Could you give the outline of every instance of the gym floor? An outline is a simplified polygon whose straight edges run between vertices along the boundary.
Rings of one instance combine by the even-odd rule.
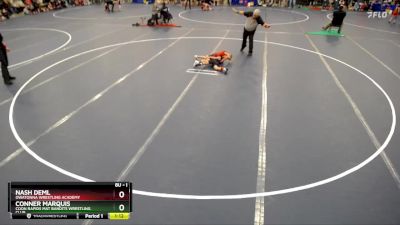
[[[0,224],[110,224],[110,221],[12,221],[7,212],[7,181],[132,181],[134,187],[132,219],[122,224],[400,224],[400,132],[395,126],[396,112],[400,112],[400,25],[387,24],[387,19],[367,18],[366,14],[348,12],[342,32],[346,37],[312,36],[304,32],[317,31],[328,22],[328,12],[263,8],[261,14],[272,26],[268,30],[258,27],[253,56],[247,56],[247,51],[239,53],[244,17],[234,14],[229,7],[218,7],[210,12],[203,12],[196,8],[185,12],[180,6],[169,6],[178,28],[131,27],[152,12],[149,5],[124,5],[121,12],[106,14],[100,4],[17,18],[1,23],[0,30],[9,49],[10,73],[17,78],[12,86],[0,85],[0,183]],[[193,55],[208,54],[216,50],[227,50],[233,53],[228,75],[186,72],[193,66]],[[245,194],[264,193],[265,198]],[[212,199],[198,200],[202,195]]]

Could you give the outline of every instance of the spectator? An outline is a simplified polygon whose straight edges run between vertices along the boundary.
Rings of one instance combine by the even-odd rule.
[[[211,5],[213,4],[213,0],[205,0],[202,2],[201,9],[204,11],[208,11],[212,10],[212,9]]]
[[[9,19],[10,16],[9,9],[8,3],[7,5],[4,1],[0,6],[0,10],[2,18],[7,19]]]
[[[15,79],[15,77],[10,76],[8,69],[8,61],[7,52],[11,51],[7,48],[7,47],[3,42],[3,37],[0,32],[0,59],[2,75],[3,76],[4,82],[6,85],[10,85],[12,84],[11,80]]]
[[[288,8],[294,8],[296,4],[296,0],[289,0],[288,3]]]
[[[105,11],[108,12],[114,12],[114,2],[111,0],[106,0],[105,3]],[[110,7],[111,5],[111,9]]]
[[[47,6],[47,8],[51,11],[55,9],[55,6],[53,1],[50,1]]]
[[[360,11],[360,3],[359,5],[358,0],[354,5],[354,11]]]
[[[395,24],[397,20],[397,18],[400,12],[400,5],[398,4],[397,3],[396,7],[392,12],[392,14],[388,22],[391,23]]]
[[[25,7],[24,3],[20,0],[13,0],[15,1],[11,1],[10,4],[12,9],[12,13],[17,14],[21,13],[21,11],[22,13]]]

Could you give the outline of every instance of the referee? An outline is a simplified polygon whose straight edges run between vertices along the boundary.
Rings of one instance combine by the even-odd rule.
[[[245,23],[244,28],[242,45],[240,51],[242,52],[246,46],[247,38],[248,36],[249,38],[249,50],[248,55],[251,56],[253,51],[253,40],[256,29],[258,25],[259,24],[263,26],[264,28],[268,28],[271,26],[266,23],[263,20],[260,15],[260,10],[255,8],[254,12],[250,11],[245,11],[247,12],[237,10],[233,8],[233,11],[238,14],[243,15],[247,17]]]

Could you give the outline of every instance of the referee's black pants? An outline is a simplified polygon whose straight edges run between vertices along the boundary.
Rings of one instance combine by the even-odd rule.
[[[8,65],[4,63],[1,63],[1,68],[2,74],[4,81],[5,82],[9,82],[10,80],[10,75],[8,69]]]
[[[253,42],[255,31],[256,30],[252,31],[247,31],[244,27],[243,38],[242,45],[241,50],[242,50],[246,47],[247,37],[249,37],[249,53],[252,53],[253,51]]]

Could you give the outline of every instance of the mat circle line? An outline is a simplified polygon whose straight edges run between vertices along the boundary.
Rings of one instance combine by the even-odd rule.
[[[201,200],[224,199],[242,199],[262,197],[285,194],[313,188],[338,180],[357,171],[375,159],[386,148],[393,136],[396,125],[396,112],[392,100],[386,92],[376,81],[360,70],[347,63],[335,58],[318,52],[290,45],[274,42],[268,42],[259,40],[255,40],[255,42],[260,43],[284,47],[295,49],[321,56],[332,60],[348,67],[361,74],[375,85],[383,94],[388,102],[391,110],[392,121],[390,130],[382,145],[369,157],[357,165],[334,176],[308,184],[284,189],[259,193],[240,194],[220,195],[198,195],[176,194],[154,192],[138,190],[132,190],[132,194],[155,197],[165,198]],[[242,39],[238,38],[216,37],[172,37],[170,38],[162,38],[133,41],[123,42],[96,48],[79,53],[61,60],[43,69],[34,75],[22,85],[13,98],[9,110],[9,125],[14,136],[23,149],[34,158],[41,163],[65,175],[77,180],[85,182],[95,182],[94,180],[84,177],[66,170],[44,159],[28,147],[26,143],[21,138],[16,130],[13,117],[15,104],[20,94],[29,83],[41,74],[53,67],[76,57],[104,49],[125,45],[137,43],[142,43],[158,41],[183,39],[188,40],[197,40],[208,39],[241,41]]]
[[[209,21],[197,20],[192,19],[182,16],[184,14],[190,11],[188,10],[183,10],[185,11],[181,11],[178,15],[181,19],[192,22],[210,24],[216,25],[233,26],[244,26],[244,23],[239,24],[235,23],[214,22]],[[298,23],[305,22],[308,20],[309,20],[309,16],[307,14],[294,11],[284,10],[274,9],[272,10],[284,12],[289,12],[291,13],[300,15],[305,16],[305,19],[294,21],[288,22],[274,23],[268,24],[272,26],[283,25],[287,25],[294,24]],[[199,9],[193,9],[192,11],[198,10],[199,11],[201,10]]]
[[[68,36],[68,40],[63,44],[55,49],[52,50],[48,52],[38,56],[21,62],[14,64],[10,65],[9,68],[11,68],[37,60],[43,57],[53,53],[61,49],[67,45],[69,44],[72,39],[72,38],[71,34],[65,31],[57,29],[49,28],[11,28],[9,29],[1,29],[0,31],[10,31],[29,30],[36,30],[53,31],[57,32],[62,33]]]

